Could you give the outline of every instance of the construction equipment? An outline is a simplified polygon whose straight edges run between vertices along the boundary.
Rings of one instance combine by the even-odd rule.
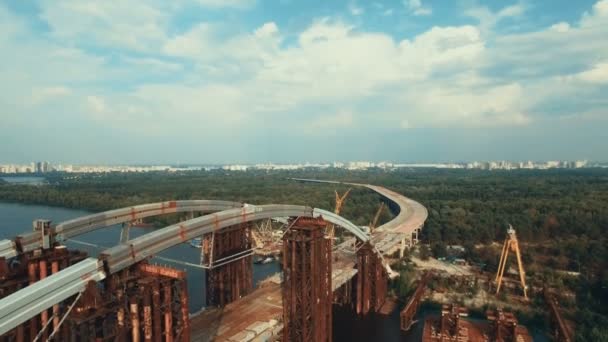
[[[369,226],[370,230],[370,233],[374,233],[373,232],[377,225],[379,219],[385,207],[385,203],[383,202],[381,202],[381,204],[378,209],[372,221]]]
[[[517,259],[518,266],[521,285],[523,289],[524,297],[526,299],[528,299],[527,294],[527,287],[525,281],[525,272],[524,270],[515,230],[510,224],[507,232],[507,236],[504,243],[499,264],[495,281],[497,285],[496,294],[498,294],[500,290],[507,261],[509,252],[514,251],[516,255]]]
[[[273,236],[272,219],[267,219],[254,224],[255,228],[252,233],[256,247],[261,249],[265,247],[266,245],[271,244],[276,240]]]
[[[335,207],[334,214],[339,215],[344,202],[347,197],[352,189],[353,188],[349,188],[341,197],[339,194],[335,189]],[[331,223],[327,225],[326,232],[326,236],[332,239],[334,238],[335,230],[335,226]]]

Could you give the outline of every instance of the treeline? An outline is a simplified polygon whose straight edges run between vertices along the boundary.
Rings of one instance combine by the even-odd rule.
[[[48,186],[10,185],[0,186],[0,201],[13,201],[23,203],[48,205],[88,210],[95,212],[147,203],[180,199],[216,199],[258,204],[282,203],[304,205],[321,208],[333,211],[335,204],[334,189],[341,194],[348,190],[347,186],[330,186],[312,183],[304,183],[288,180],[288,175],[260,172],[234,172],[213,171],[209,172],[196,172],[174,173],[154,172],[135,174],[116,173],[102,174],[84,174],[80,175],[52,174],[47,176]],[[376,193],[360,188],[353,188],[343,208],[342,215],[359,225],[368,225],[372,219],[382,198]],[[381,217],[381,223],[389,220],[392,216],[386,210]]]

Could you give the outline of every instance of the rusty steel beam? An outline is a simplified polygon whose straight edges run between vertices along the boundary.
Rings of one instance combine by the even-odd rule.
[[[34,284],[37,280],[37,263],[34,261],[30,261],[28,264],[28,273],[29,283],[30,285]],[[38,318],[35,316],[29,320],[30,339],[31,338],[32,339],[37,335],[38,331]]]
[[[427,272],[422,276],[414,293],[410,298],[408,302],[400,314],[400,320],[401,330],[408,331],[413,323],[413,320],[418,309],[419,309],[426,286],[431,276],[431,273]]]
[[[140,282],[140,294],[142,298],[143,304],[143,328],[144,334],[143,334],[145,342],[152,342],[153,333],[152,304],[150,288],[151,286],[150,281],[146,281],[144,282]]]
[[[179,279],[181,280],[186,279],[186,273],[185,271],[163,266],[144,263],[140,263],[138,266],[139,271],[144,275],[157,276],[161,276],[174,279]]]
[[[59,306],[60,305],[56,304],[52,306],[53,318],[53,331],[57,329],[58,329],[60,320],[59,314],[60,314]],[[59,272],[59,261],[55,260],[51,262],[51,273],[54,274],[58,272]]]
[[[180,280],[180,290],[179,295],[182,326],[182,342],[190,342],[190,327],[189,310],[188,303],[189,299],[188,292],[187,279]]]
[[[170,282],[167,281],[162,283],[163,291],[163,304],[164,314],[165,342],[173,342],[173,328],[172,305],[172,287]]]
[[[46,278],[47,276],[47,261],[43,258],[41,258],[39,262],[39,279],[41,280]],[[42,328],[46,327],[48,320],[48,310],[43,310],[40,315],[41,323]],[[42,341],[46,341],[47,339],[48,334],[47,334],[46,330],[42,333],[41,337]]]
[[[162,332],[161,309],[161,301],[160,288],[160,284],[158,279],[154,279],[152,286],[152,302],[153,316],[154,342],[162,342]]]
[[[131,321],[132,337],[132,342],[139,342],[140,340],[140,326],[139,311],[137,299],[136,297],[130,297],[129,299],[131,316],[130,317]]]
[[[380,257],[371,244],[368,242],[363,244],[357,253],[357,286],[356,311],[358,314],[365,315],[371,312],[378,312],[386,300],[388,280],[388,275]]]
[[[332,341],[332,311],[331,262],[332,247],[331,240],[325,239],[324,234],[327,222],[322,219],[298,218],[293,223],[283,239],[283,272],[284,276],[283,291],[284,328],[283,333],[283,341]]]
[[[204,258],[210,262],[210,268],[206,273],[207,305],[212,306],[224,306],[250,293],[253,289],[253,261],[251,255],[238,258],[231,262],[227,263],[221,262],[220,266],[214,267],[213,260],[224,260],[234,255],[250,250],[252,246],[251,228],[249,224],[239,224],[241,225],[230,227],[218,232],[213,233],[213,238],[208,240],[212,241],[209,250],[209,255]]]
[[[546,289],[544,291],[545,300],[549,306],[551,315],[551,321],[555,326],[555,330],[554,337],[556,341],[563,342],[569,342],[573,341],[573,334],[568,327],[565,322],[559,310],[555,296]]]

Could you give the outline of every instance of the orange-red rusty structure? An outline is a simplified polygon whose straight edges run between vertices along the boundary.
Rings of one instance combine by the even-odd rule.
[[[40,340],[46,340],[55,328],[60,327],[53,340],[70,341],[190,341],[190,328],[188,306],[188,294],[185,272],[166,267],[140,263],[122,271],[99,283],[91,282],[81,296],[69,299],[56,305],[0,337],[0,341],[14,341],[18,342],[33,341],[38,334]],[[84,259],[87,254],[76,251],[69,251],[61,246],[45,250],[39,250],[19,256],[21,261],[9,266],[1,274],[0,295],[3,297],[23,287]],[[59,326],[61,320],[70,304],[75,304],[63,323]],[[41,332],[45,322],[48,322],[47,328]]]
[[[331,279],[332,269],[331,265],[332,245],[332,240],[324,238],[324,233],[327,223],[321,218],[314,219],[308,218],[296,218],[283,238],[283,274],[284,278],[282,294],[283,300],[283,317],[284,321],[283,340],[292,342],[309,341],[323,342],[332,340],[332,290]]]
[[[253,288],[253,257],[251,252],[253,245],[251,228],[249,224],[243,224],[221,230],[205,236],[203,243],[203,259],[209,261],[209,268],[206,273],[207,305],[212,306],[223,306],[244,296],[251,292]]]
[[[422,341],[427,342],[436,341],[447,342],[470,341],[472,342],[483,341],[483,332],[461,318],[468,316],[468,312],[466,308],[455,305],[449,305],[442,305],[441,315],[439,319],[432,317],[425,320],[423,331]]]
[[[366,315],[371,312],[375,312],[379,311],[386,299],[387,288],[388,284],[388,276],[383,265],[380,257],[375,251],[371,244],[367,242],[360,247],[357,253],[357,289],[356,310],[358,314]]]
[[[486,313],[487,321],[475,320],[467,320],[468,312],[466,308],[453,304],[451,305],[443,304],[440,317],[428,317],[425,319],[422,337],[422,342],[458,342],[462,341],[479,342],[495,341],[500,342],[509,342],[513,341],[522,342],[532,342],[532,339],[525,327],[517,325],[517,320],[513,314],[504,312],[500,310],[492,311],[491,310]]]
[[[190,341],[189,321],[187,304],[188,300],[186,277],[185,272],[170,268],[142,263],[115,274],[100,284],[91,284],[87,289],[64,324],[70,327],[71,334],[65,341],[98,340],[137,341]],[[186,306],[184,315],[184,302]]]
[[[0,299],[20,289],[36,282],[62,269],[72,265],[86,258],[88,254],[78,251],[70,251],[63,246],[57,246],[53,248],[44,249],[22,254],[11,261],[10,264],[4,258],[0,258]],[[59,322],[58,316],[63,306],[58,304],[53,306],[50,310],[43,311],[40,315],[33,318],[4,335],[0,339],[5,338],[19,342],[33,340],[38,334],[46,322],[50,322],[47,328],[40,336],[40,340],[46,339],[52,330],[58,326]],[[59,336],[66,336],[68,332],[68,328],[64,326],[60,328]]]
[[[557,299],[555,298],[554,294],[550,293],[546,288],[544,291],[545,300],[549,306],[550,310],[552,327],[554,327],[553,332],[553,336],[555,341],[562,342],[569,342],[573,341],[573,333],[562,317],[558,307]]]
[[[427,284],[432,274],[428,272],[423,274],[414,293],[410,298],[408,302],[400,314],[400,322],[401,330],[406,331],[410,329],[413,322],[414,317],[422,301],[422,298]]]
[[[526,328],[518,325],[518,321],[514,314],[509,312],[506,312],[500,309],[494,310],[488,310],[486,313],[486,319],[491,322],[490,328],[487,334],[491,341],[497,341],[501,342],[505,341],[513,341],[532,342],[532,339]]]

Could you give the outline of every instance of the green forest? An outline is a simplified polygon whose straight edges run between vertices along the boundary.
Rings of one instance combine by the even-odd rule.
[[[438,256],[445,251],[445,245],[456,244],[466,246],[468,259],[485,265],[491,271],[497,264],[496,242],[502,243],[509,223],[516,229],[529,275],[559,284],[576,292],[580,319],[576,331],[584,331],[577,337],[583,340],[597,340],[608,336],[608,241],[606,234],[608,223],[608,169],[492,171],[421,169],[350,171],[338,169],[296,171],[261,171],[229,172],[221,170],[168,173],[46,174],[48,185],[39,186],[21,185],[0,182],[0,200],[49,205],[98,211],[151,202],[179,199],[223,199],[257,204],[278,203],[301,204],[332,210],[334,205],[334,189],[341,193],[349,189],[343,185],[307,183],[288,180],[292,177],[350,181],[381,185],[410,197],[427,207],[430,215],[422,232],[424,241],[430,244],[432,252]],[[359,225],[367,225],[372,219],[382,198],[370,190],[355,187],[343,206],[342,215]],[[575,281],[555,276],[555,270],[581,272]],[[381,222],[389,220],[392,214],[384,212]]]

